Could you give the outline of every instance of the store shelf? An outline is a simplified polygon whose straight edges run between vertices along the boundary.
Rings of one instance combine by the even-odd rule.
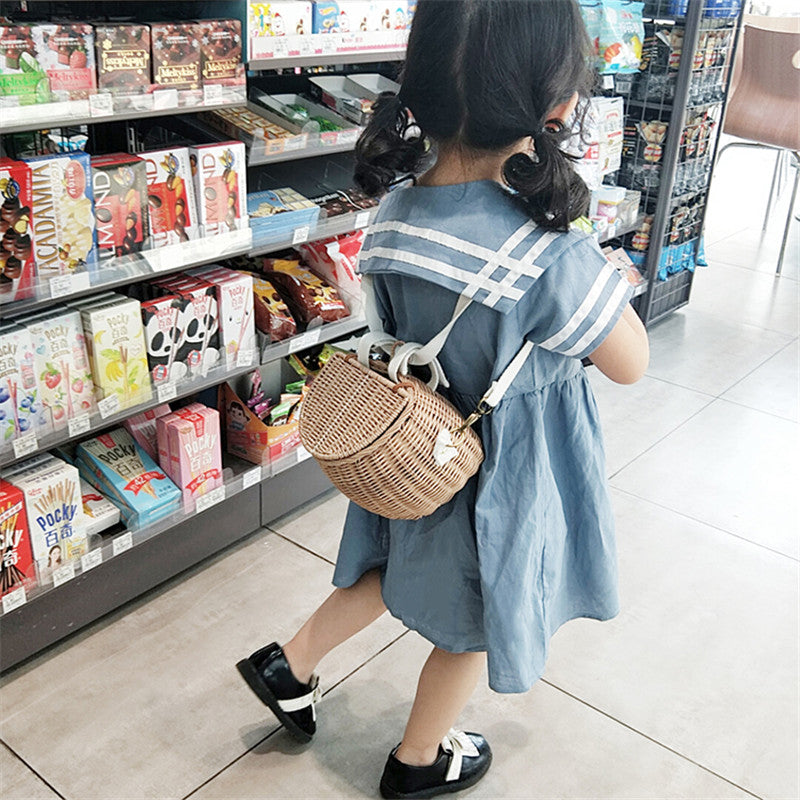
[[[89,101],[76,101],[33,105],[0,107],[0,134],[5,134],[38,129],[122,121],[178,114],[187,114],[207,110],[243,106],[246,101],[245,89],[221,99],[215,96],[201,100],[195,105],[178,105],[177,97],[166,97],[163,106],[142,109],[128,108],[124,109],[95,104],[91,106]]]
[[[34,297],[7,303],[3,307],[3,316],[11,317],[46,307],[65,300],[142,281],[157,275],[170,273],[209,263],[214,261],[248,253],[252,246],[252,235],[249,229],[231,232],[116,258],[103,262],[95,274],[81,273],[56,277],[37,285]]]
[[[377,211],[377,207],[362,211],[343,214],[321,220],[314,226],[301,226],[288,233],[282,233],[274,237],[259,237],[255,231],[252,248],[249,255],[254,257],[274,252],[309,241],[313,241],[343,234],[366,228],[370,225]]]
[[[639,214],[634,222],[629,225],[614,226],[608,229],[598,237],[598,243],[602,244],[614,239],[635,231],[640,228],[644,220],[644,214]]]
[[[361,315],[325,324],[318,327],[313,328],[281,342],[267,344],[261,351],[261,364],[265,365],[281,359],[291,354],[323,343],[332,341],[352,334],[366,327],[366,321]]]
[[[318,144],[300,149],[294,150],[285,150],[275,153],[267,153],[255,146],[250,149],[248,164],[251,167],[291,161],[313,157],[353,151],[357,140],[357,136],[350,141],[333,145]]]

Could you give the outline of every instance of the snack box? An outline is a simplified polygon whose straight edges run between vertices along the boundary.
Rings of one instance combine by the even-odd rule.
[[[204,236],[210,236],[236,230],[244,230],[247,226],[246,201],[246,160],[244,144],[238,140],[215,144],[199,145],[190,148],[190,158],[194,159],[192,168],[200,222]]]
[[[91,537],[97,535],[120,522],[120,509],[110,501],[93,486],[84,479],[80,478],[81,495],[87,535]]]
[[[203,496],[223,483],[219,415],[218,411],[203,406],[184,409],[162,418],[169,441],[170,474],[182,493],[184,502]]]
[[[233,365],[243,362],[251,362],[256,352],[256,341],[254,317],[253,288],[252,276],[225,268],[210,265],[190,271],[190,275],[206,280],[216,288],[216,295],[219,318],[220,338],[220,348],[224,354],[223,359],[226,364]]]
[[[199,26],[191,21],[183,23],[154,23],[150,24],[151,36],[153,79],[154,85],[160,88],[189,89],[198,89],[201,85],[201,58]]]
[[[371,0],[339,0],[338,32],[342,34],[372,32],[383,30],[383,20],[389,16],[389,4],[385,5]]]
[[[84,23],[66,23],[64,24],[35,24],[32,28],[33,39],[38,51],[38,62],[44,69],[49,80],[51,99],[55,101],[76,100],[85,100],[97,90],[94,44],[94,31],[91,25]]]
[[[83,271],[96,272],[98,263],[95,236],[95,217],[92,199],[92,184],[91,157],[82,151],[67,154],[35,157],[24,159],[31,169],[32,185],[32,216],[34,253],[40,279]]]
[[[322,76],[312,77],[310,81],[324,104],[355,124],[362,126],[367,124],[372,113],[373,103],[382,92],[386,91],[397,93],[400,89],[400,85],[379,74],[366,74],[362,76]]]
[[[138,526],[149,524],[176,510],[179,505],[180,493],[174,484],[123,428],[118,428],[81,443],[78,447],[78,459],[90,484],[102,489],[102,483],[113,488],[112,500],[117,499],[124,522]]]
[[[174,291],[185,301],[181,343],[175,359],[186,366],[186,376],[206,375],[208,369],[217,366],[220,361],[219,308],[216,296],[216,288],[206,281],[187,276],[186,280],[176,281]]]
[[[0,597],[23,586],[27,589],[35,584],[35,569],[23,492],[5,480],[0,479]]]
[[[29,332],[21,326],[9,325],[0,329],[0,445],[7,445],[14,439],[32,432],[39,435],[49,430],[48,421],[43,409],[41,396],[34,369],[33,348]]]
[[[31,25],[23,24],[0,25],[0,97],[13,98],[10,103],[24,105],[49,102],[50,98],[49,82],[46,72],[38,59],[39,50],[34,40]]]
[[[140,153],[140,157],[145,162],[152,247],[156,247],[188,241],[199,237],[199,226],[195,201],[194,186],[188,148],[181,147]]]
[[[287,187],[253,193],[247,196],[247,207],[250,225],[255,239],[284,238],[296,228],[306,226],[310,228],[315,226],[319,217],[320,210],[318,206],[291,188]]]
[[[268,337],[269,342],[281,341],[295,335],[297,331],[297,325],[287,306],[273,285],[267,279],[253,276],[254,310],[256,328]]]
[[[334,0],[315,0],[313,3],[312,16],[312,31],[314,34],[335,33],[339,33],[339,4]]]
[[[11,476],[10,482],[24,493],[33,556],[36,562],[40,584],[52,581],[52,571],[67,562],[78,559],[87,552],[87,539],[78,471],[75,467],[54,458],[42,463],[38,463]]]
[[[134,415],[123,421],[123,425],[143,450],[154,460],[158,460],[157,429],[157,418],[172,413],[168,404],[162,404],[152,409],[147,410],[139,414]]]
[[[155,444],[157,453],[157,461],[172,479],[171,444],[166,423],[173,418],[179,413],[187,413],[199,410],[205,406],[197,402],[193,402],[182,408],[156,417],[156,440]]]
[[[35,290],[36,275],[31,226],[33,199],[31,169],[27,163],[6,158],[0,158],[0,247],[0,297],[7,302],[32,297]]]
[[[49,424],[56,430],[66,427],[70,418],[82,413],[93,413],[96,409],[93,380],[80,313],[76,309],[45,313],[24,321],[32,340],[35,374],[38,382],[43,405],[46,411]]]
[[[309,136],[299,128],[264,110],[263,115],[246,108],[224,108],[199,113],[198,117],[213,128],[233,138],[244,142],[251,149],[258,153],[270,154],[306,148]]]
[[[312,33],[312,3],[295,0],[279,0],[275,2],[248,2],[248,37],[252,37],[304,35]]]
[[[321,216],[328,219],[342,214],[362,211],[377,207],[380,202],[378,198],[369,197],[362,190],[355,188],[350,188],[346,190],[340,190],[316,197],[310,198],[321,210]]]
[[[141,318],[140,302],[132,299],[97,307],[90,306],[83,309],[81,315],[94,381],[104,399],[116,393],[122,410],[151,399],[151,385]]]
[[[186,366],[179,360],[178,355],[183,342],[185,330],[185,309],[188,301],[175,295],[167,295],[162,297],[142,302],[141,308],[148,364],[152,381],[156,385],[170,381],[180,380],[186,373]]]
[[[100,260],[142,251],[150,247],[150,234],[146,166],[145,161],[137,156],[121,153],[91,158],[92,176],[92,186],[97,224],[97,246]]]
[[[242,39],[241,22],[237,19],[202,20],[197,24],[200,43],[202,81],[204,85],[222,84],[229,85],[243,76],[242,52]]]
[[[102,91],[109,91],[116,95],[144,94],[149,91],[151,83],[151,51],[150,28],[146,25],[126,23],[95,25],[96,56],[98,75],[98,88]]]
[[[359,303],[361,295],[361,280],[357,270],[358,259],[365,237],[364,230],[307,243],[300,247],[300,251],[306,264],[312,268],[314,272],[339,290],[350,302],[350,310]]]
[[[349,310],[339,295],[335,287],[327,283],[304,266],[292,261],[276,259],[267,259],[264,266],[272,268],[266,272],[266,276],[283,296],[294,318],[307,324],[317,325],[326,322],[331,322],[349,316]]]

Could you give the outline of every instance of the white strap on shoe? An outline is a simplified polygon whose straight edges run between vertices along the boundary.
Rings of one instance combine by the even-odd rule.
[[[278,700],[279,707],[285,712],[290,713],[299,711],[311,705],[312,713],[312,719],[316,721],[316,712],[315,708],[316,704],[322,698],[322,694],[319,684],[319,678],[316,674],[312,674],[310,682],[312,689],[309,693],[298,697],[284,700]]]
[[[474,743],[467,733],[453,729],[450,729],[441,742],[442,749],[447,753],[452,754],[452,757],[446,773],[445,780],[450,781],[456,780],[460,777],[463,758],[465,756],[472,757],[476,757],[480,755],[478,750]]]

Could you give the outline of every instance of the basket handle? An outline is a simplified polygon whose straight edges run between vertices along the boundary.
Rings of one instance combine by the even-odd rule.
[[[413,390],[415,386],[410,381],[406,380],[402,380],[394,384],[391,388],[392,391],[396,391],[402,388],[405,388]]]

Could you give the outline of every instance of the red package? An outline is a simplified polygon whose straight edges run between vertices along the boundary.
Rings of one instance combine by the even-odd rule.
[[[31,587],[35,581],[35,572],[23,492],[18,488],[0,478],[0,597],[22,586]]]
[[[296,265],[289,260],[275,264],[275,270],[267,273],[267,277],[283,296],[294,318],[308,324],[313,320],[320,319],[324,322],[334,321],[349,316],[349,311],[335,289],[305,267]]]
[[[257,328],[269,336],[271,342],[280,341],[295,335],[297,331],[297,325],[288,308],[273,285],[267,280],[254,276],[253,283],[255,322]]]
[[[0,164],[0,259],[0,294],[4,299],[15,300],[32,296],[36,273],[31,235],[32,175],[29,164],[2,157]]]
[[[365,238],[365,231],[354,232],[302,245],[300,249],[306,263],[321,277],[330,283],[334,284],[346,293],[348,292],[358,296],[360,292],[360,278],[356,270],[357,261]]]
[[[200,79],[201,60],[198,24],[193,23],[155,23],[150,26],[151,30],[153,81],[156,86],[178,89],[200,89]]]

